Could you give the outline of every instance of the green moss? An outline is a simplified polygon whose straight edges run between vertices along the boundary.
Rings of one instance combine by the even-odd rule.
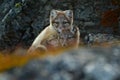
[[[21,7],[22,5],[20,2],[18,3],[16,3],[15,6],[17,8]]]

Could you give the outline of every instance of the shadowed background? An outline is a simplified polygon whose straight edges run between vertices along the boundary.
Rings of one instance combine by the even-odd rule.
[[[52,9],[64,10],[69,9],[73,10],[74,14],[74,24],[78,26],[80,28],[81,36],[81,41],[84,43],[88,43],[90,42],[88,38],[96,36],[96,34],[101,37],[103,37],[105,36],[101,34],[111,34],[104,37],[107,39],[106,37],[110,38],[114,36],[112,35],[119,35],[120,33],[120,19],[119,21],[120,13],[120,1],[118,0],[74,0],[1,0],[0,3],[0,49],[3,50],[13,50],[17,47],[21,46],[25,48],[28,48],[32,43],[36,36],[48,25],[49,25],[49,14]]]

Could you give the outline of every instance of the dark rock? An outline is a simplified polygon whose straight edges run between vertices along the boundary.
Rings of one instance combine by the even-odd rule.
[[[28,48],[32,43],[36,36],[48,25],[49,25],[49,15],[51,10],[53,9],[64,10],[68,9],[72,9],[74,13],[74,24],[80,28],[80,30],[81,34],[96,33],[103,33],[112,34],[112,30],[113,31],[111,27],[106,28],[101,25],[100,23],[101,17],[103,12],[109,10],[119,8],[119,6],[117,5],[112,5],[111,0],[105,0],[107,1],[99,0],[101,1],[95,0],[55,0],[1,0],[0,3],[0,42],[0,48],[4,50],[7,48],[11,48],[11,46],[15,47],[15,46],[20,44],[23,46],[21,47],[25,46]],[[80,36],[82,37],[80,38],[84,40],[84,37]],[[11,45],[11,43],[14,43],[14,45]],[[120,31],[119,29],[118,31]],[[119,34],[118,32],[117,34]],[[12,34],[12,38],[11,36]],[[86,34],[85,36],[87,36]],[[4,43],[6,44],[3,44]]]

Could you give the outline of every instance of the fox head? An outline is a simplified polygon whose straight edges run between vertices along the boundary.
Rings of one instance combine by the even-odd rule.
[[[72,27],[73,23],[73,11],[71,10],[60,11],[56,10],[52,10],[50,14],[50,25],[59,33],[66,33],[72,30],[73,26]]]

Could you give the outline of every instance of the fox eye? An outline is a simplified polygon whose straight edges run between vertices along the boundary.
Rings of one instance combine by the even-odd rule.
[[[58,22],[53,22],[53,24],[52,22],[53,26],[58,26]]]

